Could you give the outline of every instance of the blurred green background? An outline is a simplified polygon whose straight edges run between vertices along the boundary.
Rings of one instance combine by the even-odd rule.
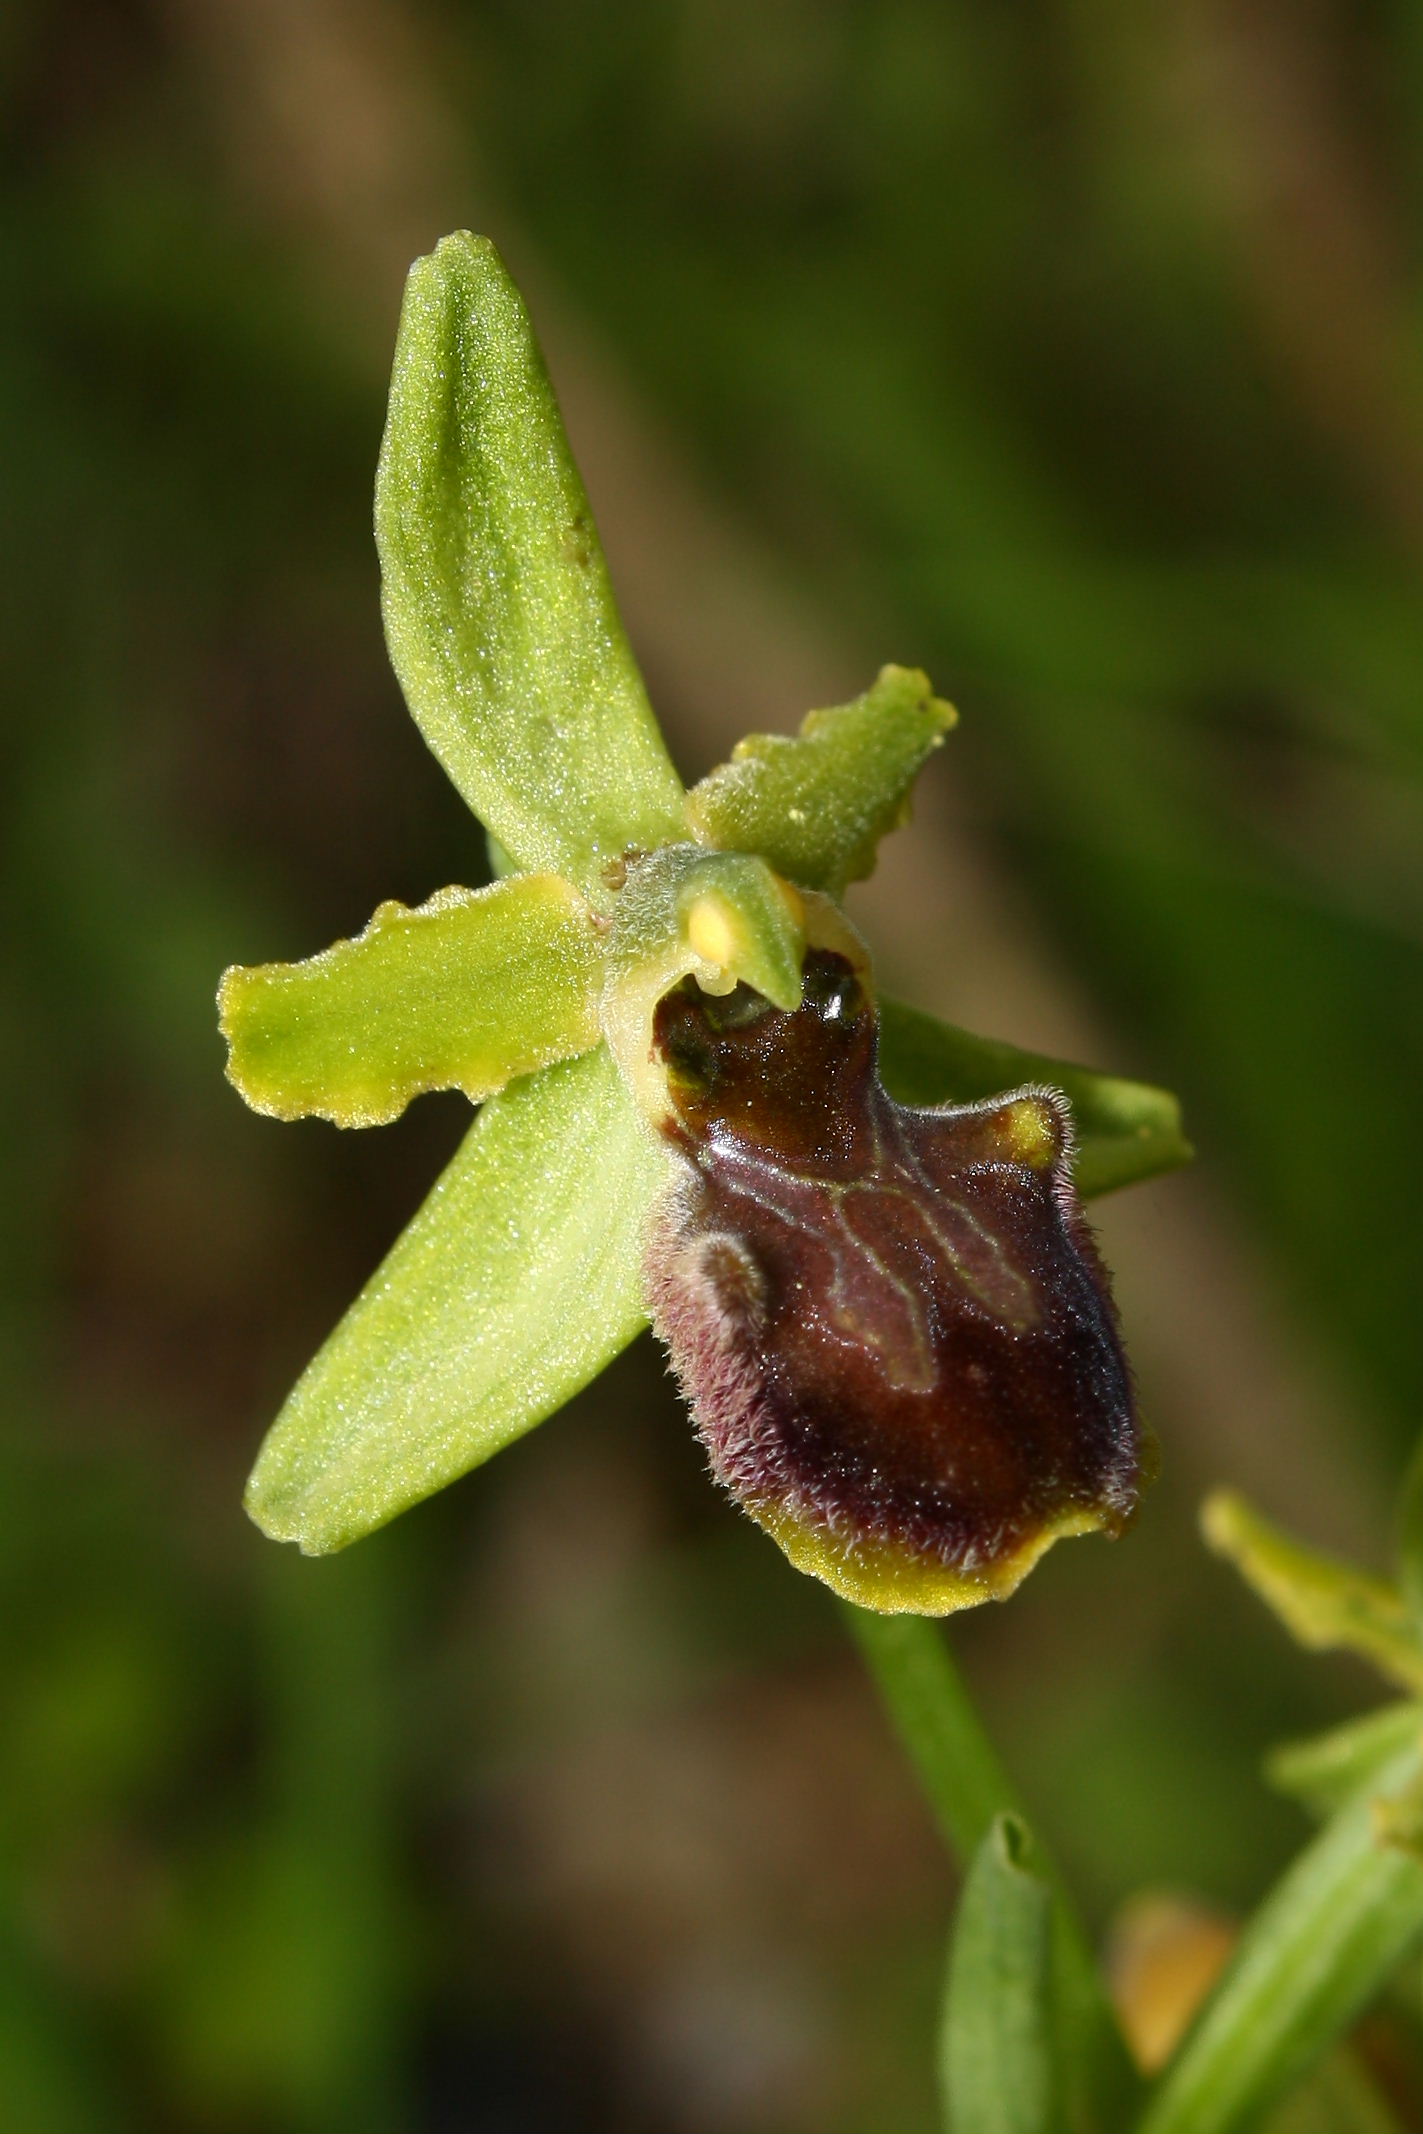
[[[1248,1905],[1305,1828],[1257,1779],[1264,1745],[1363,1706],[1362,1672],[1296,1656],[1196,1541],[1201,1492],[1228,1479],[1317,1540],[1386,1562],[1392,1489],[1423,1410],[1423,708],[1423,13],[1396,0],[1096,0],[427,0],[11,0],[0,19],[0,375],[4,737],[5,1407],[0,1465],[0,2125],[38,2134],[917,2134],[933,2125],[928,2041],[951,1878],[826,1601],[714,1495],[650,1344],[495,1466],[346,1557],[308,1564],[258,1539],[238,1509],[244,1470],[279,1397],[454,1147],[465,1108],[440,1098],[371,1136],[255,1119],[224,1085],[211,996],[224,963],[301,955],[361,926],[376,901],[483,878],[483,843],[405,716],[381,646],[368,505],[404,267],[451,226],[493,233],[531,295],[640,653],[683,770],[697,776],[741,733],[855,694],[884,658],[925,665],[964,718],[859,910],[888,980],[964,1023],[1179,1087],[1202,1161],[1099,1211],[1165,1476],[1130,1538],[1057,1550],[1018,1598],[955,1632],[994,1726],[1097,1923],[1146,1885]]]

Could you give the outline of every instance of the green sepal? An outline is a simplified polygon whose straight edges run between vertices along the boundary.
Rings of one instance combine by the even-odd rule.
[[[1207,1499],[1201,1514],[1202,1531],[1209,1546],[1231,1562],[1299,1644],[1313,1650],[1348,1649],[1367,1659],[1391,1682],[1415,1694],[1423,1692],[1423,1645],[1415,1634],[1411,1617],[1396,1587],[1298,1542],[1263,1518],[1238,1493],[1220,1490]]]
[[[965,1882],[952,1939],[940,2045],[940,2068],[947,2127],[951,2134],[1054,2134],[1063,2124],[1052,1996],[1053,1895],[1049,1882],[1036,1865],[1029,1831],[1017,1815],[999,1814],[976,1851]]]
[[[1072,1108],[1078,1138],[1073,1173],[1083,1197],[1097,1196],[1176,1168],[1191,1160],[1193,1152],[1182,1131],[1179,1102],[1172,1093],[1153,1086],[1113,1076],[972,1034],[887,998],[881,1002],[881,1071],[887,1088],[900,1102],[920,1106],[971,1102],[1029,1084],[1046,1085],[1064,1092]]]
[[[640,1265],[646,1216],[666,1177],[668,1159],[642,1127],[607,1050],[601,1046],[581,1058],[525,1078],[488,1103],[428,1199],[296,1387],[263,1446],[248,1489],[247,1507],[263,1531],[315,1555],[341,1548],[462,1475],[551,1414],[592,1379],[645,1326]]]
[[[1358,1788],[1292,1864],[1250,1920],[1223,1974],[1152,2096],[1135,2134],[1246,2134],[1290,2091],[1365,2009],[1423,1937],[1423,1868],[1404,1850],[1379,1842],[1377,1801],[1410,1786],[1420,1770],[1416,1743],[1361,1771]]]
[[[490,241],[460,231],[411,268],[401,320],[377,482],[376,527],[383,572],[383,610],[392,661],[425,738],[470,806],[522,869],[556,871],[598,896],[603,869],[630,847],[650,848],[682,835],[683,793],[651,711],[613,599],[600,543],[523,300]]]
[[[761,853],[778,872],[800,885],[839,897],[847,884],[873,872],[879,839],[906,820],[912,783],[926,758],[957,720],[953,707],[935,697],[923,672],[892,665],[884,667],[870,689],[847,705],[808,713],[797,736],[752,734],[736,744],[730,762],[712,771],[687,795],[686,820],[698,840],[719,850]]]
[[[1265,1757],[1265,1779],[1274,1789],[1299,1802],[1320,1818],[1335,1811],[1384,1761],[1412,1745],[1423,1745],[1423,1705],[1411,1700],[1387,1705],[1309,1739],[1280,1744]]]
[[[454,1087],[477,1101],[531,1071],[586,1052],[598,1041],[603,951],[588,908],[576,890],[556,875],[522,875],[476,892],[451,886],[413,910],[393,901],[380,905],[363,933],[305,961],[228,969],[218,992],[221,1029],[230,1046],[227,1075],[253,1109],[284,1120],[317,1115],[344,1127],[390,1122],[421,1092]]]

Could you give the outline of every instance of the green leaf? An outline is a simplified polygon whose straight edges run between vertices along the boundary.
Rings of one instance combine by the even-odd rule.
[[[1062,2124],[1052,1999],[1052,1890],[1033,1862],[1030,1835],[1019,1817],[998,1815],[974,1856],[962,1893],[951,1948],[941,2044],[941,2076],[948,2134],[1053,2134]]]
[[[598,1373],[646,1324],[640,1283],[646,1215],[667,1175],[667,1158],[640,1124],[606,1047],[585,1056],[522,1080],[487,1104],[451,1164],[393,1250],[302,1378],[267,1438],[248,1488],[248,1509],[265,1532],[316,1554],[339,1549],[465,1473],[552,1413]]]
[[[846,706],[810,712],[796,736],[750,735],[737,744],[730,762],[709,773],[687,796],[687,819],[698,840],[722,850],[760,853],[783,875],[804,887],[840,896],[847,884],[873,872],[879,840],[907,818],[910,789],[924,761],[956,721],[954,708],[933,696],[927,677],[919,671],[887,665],[867,692]]]
[[[1391,1681],[1414,1693],[1423,1692],[1423,1650],[1398,1591],[1385,1582],[1297,1542],[1259,1515],[1238,1493],[1220,1490],[1207,1499],[1201,1514],[1202,1531],[1210,1547],[1227,1558],[1300,1644],[1311,1650],[1350,1649],[1368,1660]]]
[[[1079,1141],[1074,1169],[1078,1188],[1085,1197],[1099,1195],[1188,1163],[1193,1152],[1182,1131],[1178,1099],[1164,1089],[1108,1075],[966,1032],[887,998],[881,1002],[881,1069],[887,1088],[900,1102],[925,1106],[953,1102],[971,1102],[1025,1085],[1046,1085],[1063,1091],[1072,1106]]]
[[[1292,1865],[1250,1921],[1222,1978],[1162,2079],[1136,2134],[1240,2134],[1290,2091],[1334,2041],[1346,2031],[1423,1937],[1423,1867],[1401,1850],[1378,1844],[1372,1791],[1405,1787],[1420,1769],[1416,1744],[1379,1765]]]
[[[1423,1705],[1410,1701],[1387,1705],[1308,1740],[1282,1744],[1270,1752],[1264,1765],[1267,1782],[1320,1817],[1333,1812],[1386,1760],[1412,1744],[1423,1744]]]
[[[890,1717],[950,1850],[961,1859],[973,1859],[999,1817],[1023,1821],[1014,1789],[986,1733],[940,1625],[917,1616],[884,1616],[843,1602],[847,1622],[878,1685]],[[1127,2123],[1141,2088],[1103,1987],[1101,1976],[1062,1875],[1039,1848],[1036,1856],[1053,1889],[1052,1972],[1064,2119],[1072,2134],[1104,2134]]]
[[[603,869],[630,847],[649,848],[683,835],[682,790],[659,733],[617,613],[599,541],[524,303],[491,243],[461,231],[411,269],[401,321],[377,484],[376,527],[383,572],[383,608],[391,657],[417,724],[465,799],[522,869],[562,873],[596,896]]]
[[[367,1126],[395,1119],[417,1093],[455,1087],[477,1101],[523,1074],[589,1050],[598,1040],[602,953],[587,905],[560,877],[524,875],[479,891],[448,887],[414,910],[393,901],[380,905],[363,934],[301,963],[232,968],[225,974],[218,995],[222,1031],[230,1046],[227,1075],[254,1109],[285,1120],[315,1114],[345,1126]]]

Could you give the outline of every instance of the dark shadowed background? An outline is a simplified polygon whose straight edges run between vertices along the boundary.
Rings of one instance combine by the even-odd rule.
[[[1257,1777],[1266,1744],[1362,1706],[1362,1672],[1296,1655],[1195,1538],[1202,1491],[1229,1479],[1317,1540],[1386,1562],[1392,1489],[1423,1412],[1423,607],[1423,14],[1397,0],[1013,0],[11,0],[0,16],[0,536],[6,833],[0,1060],[11,1154],[0,1217],[8,1387],[0,1446],[0,2124],[26,2134],[922,2134],[934,2125],[928,2044],[951,1877],[826,1599],[716,1497],[649,1343],[535,1437],[351,1555],[313,1565],[259,1539],[238,1508],[243,1474],[280,1396],[453,1149],[468,1108],[440,1098],[368,1136],[256,1119],[223,1083],[211,996],[224,963],[303,955],[361,926],[377,901],[484,878],[483,842],[405,716],[381,643],[369,500],[404,267],[452,226],[489,231],[522,279],[545,339],[635,641],[682,770],[697,776],[739,735],[857,693],[884,659],[924,665],[963,716],[857,912],[895,989],[981,1030],[1179,1087],[1202,1160],[1099,1211],[1165,1476],[1130,1538],[1057,1550],[1018,1598],[955,1631],[993,1725],[1098,1925],[1147,1885],[1248,1904],[1304,1831]]]

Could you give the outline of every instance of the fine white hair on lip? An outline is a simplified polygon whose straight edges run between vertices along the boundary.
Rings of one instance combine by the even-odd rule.
[[[731,1017],[687,992],[668,1001],[657,1039],[697,1071],[669,1084],[674,1114],[665,1129],[676,1177],[651,1228],[646,1265],[647,1301],[719,1482],[805,1568],[851,1598],[911,1607],[926,1596],[952,1608],[1010,1590],[1056,1537],[1093,1528],[1119,1531],[1139,1495],[1141,1474],[1134,1402],[1105,1275],[1075,1196],[1069,1168],[1072,1116],[1060,1091],[1026,1086],[963,1105],[904,1107],[889,1098],[875,1071],[873,991],[846,985],[847,961],[835,950],[811,950],[801,1009]],[[834,1567],[860,1561],[864,1575],[842,1581]]]

